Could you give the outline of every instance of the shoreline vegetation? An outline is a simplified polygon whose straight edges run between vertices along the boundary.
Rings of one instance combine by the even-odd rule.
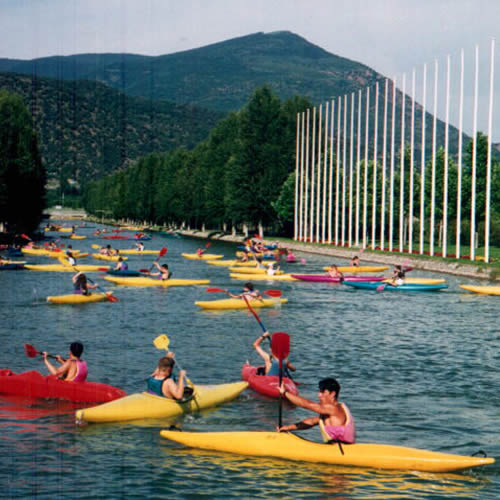
[[[397,251],[391,252],[367,249],[363,251],[359,248],[351,247],[341,247],[328,244],[300,242],[289,238],[280,237],[264,238],[263,243],[279,242],[283,246],[297,252],[350,259],[355,255],[360,256],[363,261],[389,265],[406,264],[410,263],[415,269],[448,274],[491,281],[500,280],[500,266],[479,261],[471,263],[464,259],[459,260],[416,254],[401,253]],[[119,221],[90,216],[86,217],[79,211],[77,218],[98,223],[113,225],[132,225],[141,227],[145,230],[153,232],[170,232],[177,233],[182,236],[206,240],[216,240],[241,244],[246,237],[242,234],[231,234],[225,233],[221,230],[212,230],[180,229],[170,230],[164,227],[155,226],[153,227],[131,221]],[[68,217],[75,218],[63,210],[50,210],[49,217],[62,219]]]

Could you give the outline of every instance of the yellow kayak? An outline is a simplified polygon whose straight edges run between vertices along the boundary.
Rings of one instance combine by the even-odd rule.
[[[222,310],[247,309],[247,305],[244,299],[234,298],[208,301],[196,301],[195,304],[203,309]],[[252,308],[271,307],[278,305],[287,303],[289,299],[283,298],[278,298],[274,299],[265,299],[261,300],[255,299],[250,300],[249,303]]]
[[[245,255],[249,255],[248,256],[249,259],[255,257],[263,257],[266,255],[276,255],[276,250],[273,250],[269,252],[271,253],[261,253],[263,252],[258,253],[250,252],[247,254],[246,253],[242,251],[236,251],[235,255],[237,256],[235,257],[244,257]]]
[[[376,272],[382,272],[390,268],[387,266],[338,266],[339,272],[352,274],[353,273]],[[331,269],[331,266],[323,267],[323,270],[328,271]]]
[[[495,459],[490,457],[470,457],[392,445],[363,443],[355,444],[342,444],[342,449],[336,444],[326,444],[310,441],[289,433],[265,432],[184,432],[164,430],[160,432],[162,437],[191,447],[250,456],[273,457],[291,460],[370,468],[435,472],[450,472],[495,463]]]
[[[87,236],[78,235],[74,234],[74,235],[69,236],[69,239],[87,239]]]
[[[133,394],[95,407],[83,409],[76,412],[76,418],[81,421],[92,422],[111,422],[135,420],[149,418],[166,418],[194,412],[203,409],[216,406],[234,399],[247,388],[248,382],[237,382],[228,384],[212,385],[195,385],[194,397],[183,402],[177,401],[145,392]]]
[[[464,285],[459,285],[462,289],[479,294],[486,295],[500,295],[500,286],[486,286]]]
[[[180,254],[187,259],[196,260],[212,260],[219,259],[223,258],[223,255],[211,254],[203,254],[200,256],[195,253],[193,254],[185,253]]]
[[[209,260],[208,259],[207,264],[215,266],[224,266],[228,267],[233,266],[241,266],[250,267],[257,266],[257,261],[251,260],[247,262],[245,262],[238,260],[233,260],[235,259],[231,260]]]
[[[267,269],[266,268],[254,267],[247,267],[240,266],[236,267],[230,267],[229,270],[231,272],[243,274],[266,274]],[[275,271],[275,275],[280,275],[284,274],[284,272],[280,270]]]
[[[99,302],[108,300],[108,296],[111,295],[111,291],[107,293],[93,293],[89,295],[77,294],[71,294],[56,296],[47,296],[47,302],[55,304],[78,304]]]
[[[99,260],[110,261],[117,262],[118,260],[121,256],[119,255],[115,255],[109,256],[111,255],[97,254],[92,254],[92,257]],[[129,258],[125,257],[122,257],[123,260],[127,260]]]
[[[119,252],[121,256],[121,254],[130,255],[158,255],[160,252],[160,250],[141,250],[143,251],[136,249],[126,249],[124,250],[120,249]]]
[[[109,266],[85,265],[78,265],[74,266],[59,264],[37,265],[32,265],[28,264],[23,267],[30,270],[39,271],[43,271],[66,272],[73,272],[75,273],[79,271],[88,272],[107,270],[109,269]]]
[[[209,284],[210,280],[179,279],[163,280],[145,277],[128,277],[106,276],[105,279],[116,284],[132,286],[163,286],[167,287],[172,286],[181,286],[194,285]]]
[[[272,275],[262,274],[252,274],[234,273],[230,273],[230,277],[241,280],[250,281],[266,281],[270,280],[291,281],[300,281],[292,276],[291,274]]]
[[[404,280],[404,284],[428,284],[426,285],[441,284],[446,282],[446,280],[444,279],[420,278],[411,278],[405,277]],[[392,281],[392,278],[388,278],[382,281],[383,283],[387,283]]]
[[[24,254],[28,255],[32,255],[45,256],[53,258],[65,258],[65,253],[62,249],[57,251],[50,250],[46,249],[41,249],[27,248],[23,247],[21,250]],[[88,253],[83,253],[76,249],[72,250],[72,254],[77,258],[81,258],[85,257],[89,255]]]

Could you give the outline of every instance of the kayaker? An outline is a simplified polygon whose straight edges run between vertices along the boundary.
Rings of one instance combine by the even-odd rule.
[[[266,274],[272,276],[278,273],[279,269],[280,270],[279,266],[276,266],[275,268],[275,262],[271,262],[267,264]]]
[[[394,269],[393,270],[393,274],[391,280],[391,285],[397,286],[402,285],[404,284],[405,272],[402,267],[401,265],[395,265]]]
[[[167,264],[158,264],[158,262],[154,262],[153,265],[155,265],[159,271],[160,272],[151,273],[150,271],[149,275],[152,276],[158,277],[157,279],[163,280],[168,280],[172,276],[172,272],[170,272]]]
[[[269,332],[264,332],[261,336],[257,338],[253,344],[253,346],[259,355],[264,359],[265,365],[264,369],[264,373],[257,373],[262,375],[279,376],[279,361],[273,354],[269,354],[261,348],[261,344],[263,340],[270,337]],[[296,372],[296,367],[287,359],[283,361],[283,376],[291,378],[289,371]]]
[[[128,270],[128,265],[121,256],[120,256],[114,269],[115,270],[119,271],[123,271]]]
[[[243,299],[244,296],[248,299],[257,299],[262,300],[262,297],[259,291],[255,289],[253,284],[250,282],[248,282],[244,284],[243,292],[237,295],[229,293],[228,293],[231,297],[235,298],[239,298]]]
[[[200,248],[199,247],[196,251],[197,256],[200,257],[206,252],[206,249]]]
[[[328,272],[329,276],[333,278],[338,278],[341,280],[345,279],[343,273],[339,271],[338,266],[333,264],[330,268]]]
[[[66,258],[70,266],[75,266],[77,262],[75,257],[71,251],[68,250],[64,253],[66,254]]]
[[[173,379],[172,376],[173,369],[175,365],[174,354],[170,352],[167,355],[159,360],[157,368],[147,380],[147,384],[148,392],[168,398],[178,400],[183,398],[184,390],[184,380],[187,373],[183,370],[179,370],[179,380],[177,384]]]
[[[337,442],[351,444],[355,442],[355,427],[354,420],[346,404],[338,401],[338,397],[340,392],[340,384],[333,378],[325,378],[319,382],[319,394],[318,392],[319,403],[311,401],[287,391],[283,382],[280,387],[280,392],[282,396],[295,405],[309,410],[319,414],[319,416],[307,418],[297,423],[283,426],[277,429],[280,432],[296,430],[304,430],[319,425],[322,436],[325,442]]]
[[[144,251],[145,248],[144,243],[139,241],[140,242],[136,242],[135,244],[137,248],[137,250],[141,252]]]
[[[57,360],[61,365],[59,368],[55,368],[48,359],[48,355],[47,352],[42,352],[44,361],[50,373],[68,381],[79,382],[83,382],[86,380],[88,371],[86,362],[80,359],[84,349],[83,345],[79,342],[73,342],[70,346],[69,359],[65,360],[59,355],[56,356]]]
[[[361,266],[360,265],[360,258],[357,256],[353,256],[350,262],[350,266],[357,267]]]
[[[74,275],[72,279],[74,286],[74,292],[72,293],[79,294],[88,295],[90,294],[89,289],[96,289],[98,285],[88,283],[86,276],[83,272],[79,271],[78,273]]]

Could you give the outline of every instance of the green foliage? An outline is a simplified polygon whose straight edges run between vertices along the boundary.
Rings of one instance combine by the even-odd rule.
[[[29,232],[35,229],[41,220],[42,213],[45,206],[45,171],[38,148],[37,139],[32,126],[31,117],[20,96],[0,90],[0,222],[6,223],[9,232]]]
[[[295,172],[289,174],[287,179],[281,188],[279,196],[276,201],[272,202],[272,206],[276,213],[280,224],[285,234],[293,234],[293,228],[295,208],[295,181],[296,177]]]

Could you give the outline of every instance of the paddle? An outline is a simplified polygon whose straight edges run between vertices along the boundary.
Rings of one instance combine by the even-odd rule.
[[[153,268],[155,263],[159,261],[159,259],[165,255],[168,251],[168,249],[167,247],[163,247],[160,251],[157,257],[149,269],[139,269],[139,272],[145,273],[149,273],[151,272]]]
[[[153,340],[153,345],[158,349],[163,350],[163,349],[167,351],[168,354],[168,349],[170,344],[170,340],[166,334],[162,334],[158,336]],[[188,384],[192,386],[194,389],[194,385],[188,377],[185,377]],[[176,360],[176,364],[179,370],[182,370],[182,368]]]
[[[290,339],[288,334],[284,332],[277,332],[272,335],[271,349],[273,354],[279,361],[279,388],[282,384],[283,374],[283,360],[287,358],[289,354],[290,350]],[[282,395],[280,391],[279,406],[279,421],[278,428],[282,428]]]
[[[29,344],[25,344],[24,346],[25,354],[27,357],[32,358],[36,357],[38,355],[43,355],[43,353],[38,351],[34,346]],[[47,354],[48,357],[55,359],[57,359],[57,356],[51,355],[52,354]]]

